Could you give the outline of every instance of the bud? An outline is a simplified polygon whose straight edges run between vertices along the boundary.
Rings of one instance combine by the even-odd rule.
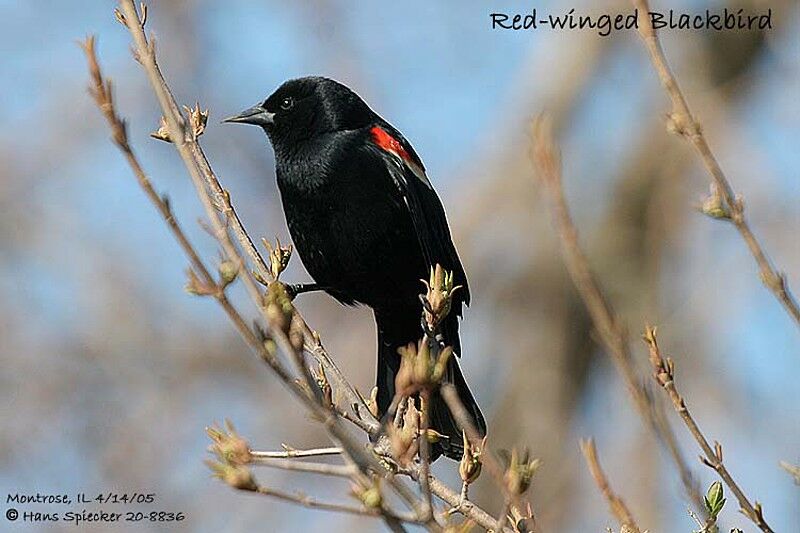
[[[702,213],[712,218],[727,220],[731,218],[731,213],[726,203],[723,199],[716,184],[712,183],[710,186],[709,194],[703,201],[700,209]]]
[[[447,368],[447,364],[449,359],[453,353],[452,347],[448,347],[442,348],[433,369],[433,373],[431,377],[431,381],[438,384],[444,376]]]
[[[246,440],[236,433],[235,429],[230,421],[226,419],[224,429],[216,426],[211,426],[206,428],[206,432],[213,442],[209,449],[218,459],[227,464],[242,465],[250,463],[252,459],[249,444]]]
[[[431,358],[429,342],[424,342],[424,339],[418,343],[413,362],[413,380],[416,385],[421,386],[427,382],[433,373],[433,362]]]
[[[420,421],[420,412],[416,407],[413,400],[409,398],[407,400],[407,408],[403,414],[402,424],[399,428],[393,424],[389,424],[387,428],[387,432],[392,449],[393,456],[401,466],[405,466],[411,463],[418,452],[418,440]]]
[[[486,443],[486,436],[479,447],[472,445],[465,432],[462,431],[464,451],[459,467],[459,473],[463,483],[468,485],[474,482],[480,475],[482,467],[481,455]]]
[[[159,128],[155,131],[150,133],[150,136],[155,139],[170,143],[172,142],[166,120],[163,116],[160,119]]]
[[[433,429],[428,428],[424,434],[425,439],[431,444],[435,444],[440,442],[444,439],[449,439],[449,437]],[[422,433],[420,430],[420,434],[422,437]]]
[[[299,314],[293,314],[290,325],[289,332],[289,337],[290,343],[295,351],[299,352],[303,350],[305,338],[305,325],[302,318]]]
[[[183,106],[184,111],[188,114],[190,127],[192,132],[192,139],[195,140],[204,133],[207,122],[208,121],[209,113],[208,109],[201,111],[199,106],[199,102],[196,102],[195,106],[191,108],[187,106]]]
[[[453,353],[452,347],[446,347],[438,351],[438,355],[434,361],[430,341],[426,336],[417,343],[410,343],[406,346],[398,349],[401,359],[400,368],[396,376],[396,391],[403,396],[409,396],[423,389],[429,389],[438,385],[446,372],[448,360]]]
[[[710,486],[704,498],[705,507],[712,519],[716,520],[716,518],[723,508],[726,501],[724,497],[723,485],[718,481],[714,481]]]
[[[525,513],[523,513],[516,506],[512,505],[508,517],[511,523],[514,524],[515,531],[536,531],[535,522],[532,509],[529,501],[526,505]],[[624,533],[621,529],[620,533]]]
[[[400,366],[395,377],[395,389],[397,394],[404,397],[410,396],[416,392],[414,384],[414,369],[417,352],[417,348],[414,343],[410,343],[404,347],[400,347],[397,351],[401,358]]]
[[[322,393],[323,401],[325,407],[333,407],[332,387],[328,379],[323,366],[320,364],[317,371],[312,370],[313,376],[319,389]]]
[[[369,400],[365,402],[369,410],[373,417],[377,419],[379,415],[378,414],[378,401],[377,403],[378,390],[377,386],[372,388]]]
[[[520,453],[515,447],[509,456],[506,456],[507,464],[507,469],[504,477],[507,489],[511,494],[520,495],[528,490],[532,477],[540,466],[540,459],[529,460],[529,450]]]
[[[279,279],[280,275],[287,267],[293,251],[293,246],[290,244],[285,247],[281,245],[279,238],[276,237],[276,244],[274,247],[270,242],[265,239],[261,240],[268,252],[269,256],[268,267],[270,271],[270,275],[276,280]]]
[[[433,331],[449,313],[451,309],[453,295],[461,286],[453,286],[453,272],[446,272],[439,263],[435,267],[431,267],[430,277],[429,281],[421,280],[426,285],[426,294],[422,296],[423,304],[425,311],[425,319],[428,326]]]
[[[213,476],[218,478],[230,486],[239,490],[258,491],[258,486],[249,468],[241,465],[232,465],[218,462],[211,460],[206,460],[205,463],[213,471]]]
[[[279,282],[273,282],[268,285],[266,293],[264,296],[264,304],[270,327],[274,328],[288,334],[291,323],[294,313],[294,307],[283,284]]]
[[[366,508],[371,509],[379,509],[382,505],[382,495],[378,484],[373,484],[367,487],[360,484],[354,484],[352,487],[352,494],[359,499]]]
[[[239,267],[234,261],[228,260],[224,260],[219,264],[218,271],[220,278],[220,284],[223,289],[236,280],[239,272]]]

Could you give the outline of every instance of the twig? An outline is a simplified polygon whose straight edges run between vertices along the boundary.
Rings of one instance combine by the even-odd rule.
[[[348,421],[370,435],[378,435],[380,431],[380,425],[374,427],[370,424],[369,420],[352,413],[351,412],[337,406],[336,409],[337,415]],[[362,413],[360,409],[358,413]],[[369,414],[370,418],[373,415]]]
[[[226,255],[232,260],[237,260],[242,268],[241,278],[253,302],[260,301],[260,292],[228,232],[228,223],[230,219],[223,220],[217,206],[208,193],[207,161],[200,162],[193,147],[197,145],[193,135],[187,134],[185,122],[179,107],[167,85],[157,63],[154,43],[148,41],[133,0],[121,0],[120,7],[128,30],[134,42],[137,59],[143,67],[161,107],[169,138],[174,145],[186,167],[209,219],[215,236],[221,244]]]
[[[622,499],[613,491],[609,483],[605,474],[600,465],[595,445],[593,439],[590,438],[585,440],[581,440],[579,444],[591,474],[595,482],[609,506],[611,512],[621,526],[626,526],[632,529],[634,533],[638,533],[640,530],[633,516]]]
[[[312,457],[334,455],[339,455],[343,453],[342,447],[326,447],[324,448],[319,448],[302,450],[287,448],[283,451],[260,451],[250,450],[250,454],[254,457],[261,458],[297,458]]]
[[[194,183],[215,232],[216,237],[229,257],[236,260],[244,267],[245,263],[228,234],[227,229],[206,189],[206,181],[210,179],[209,173],[213,175],[208,164],[199,148],[194,138],[185,134],[182,118],[178,107],[157,65],[154,45],[148,42],[134,4],[133,0],[122,0],[120,4],[128,29],[134,40],[137,56],[149,78],[161,106],[170,137],[184,162]],[[329,425],[328,429],[335,438],[349,440],[348,452],[359,457],[359,464],[363,467],[379,468],[379,463],[360,446],[352,440],[351,436],[334,420]],[[243,268],[242,279],[251,298],[267,320],[264,308],[260,305],[261,294],[249,271]],[[294,381],[281,376],[284,381],[318,417],[325,419],[326,413],[320,411],[321,406],[308,400]],[[297,351],[283,332],[275,331],[275,340],[282,351],[296,361],[299,361]],[[274,357],[266,360],[274,368],[281,366]],[[311,390],[318,399],[319,390],[309,384]],[[301,371],[305,380],[309,379],[307,371]],[[216,177],[212,176],[214,182],[218,184]],[[252,239],[247,237],[247,241],[252,244]]]
[[[425,505],[425,518],[429,520],[433,519],[434,515],[434,510],[430,485],[430,444],[428,439],[430,390],[423,390],[420,395],[421,399],[420,429],[419,444],[419,452],[421,464],[421,474],[419,482],[423,497],[423,501]],[[434,340],[433,345],[437,344]]]
[[[413,523],[419,523],[419,519],[413,515],[407,514],[402,514],[386,509],[373,509],[334,503],[321,502],[301,493],[294,494],[269,488],[262,485],[258,485],[255,491],[260,494],[276,498],[285,501],[298,504],[313,509],[325,510],[357,515],[377,517],[387,516],[393,519],[404,522]]]
[[[460,495],[452,490],[435,476],[431,475],[429,480],[432,493],[442,500],[459,513],[472,520],[478,525],[489,531],[500,531],[496,520],[484,510],[476,505],[471,501],[460,502]],[[417,480],[422,470],[419,465],[413,465],[410,469],[410,475]]]
[[[297,383],[276,356],[278,352],[297,362],[302,375],[310,382],[303,360],[302,348],[280,328],[272,328],[268,341],[275,341],[270,348],[259,331],[254,331],[228,301],[224,291],[226,284],[216,282],[173,218],[168,201],[155,193],[128,144],[123,121],[117,117],[111,97],[111,86],[103,80],[93,52],[92,41],[87,41],[86,48],[94,83],[94,94],[104,95],[96,100],[107,119],[117,142],[148,196],[155,204],[189,257],[197,283],[211,290],[205,294],[214,296],[223,307],[246,342],[273,370],[294,395],[326,429],[333,440],[341,445],[339,449],[347,465],[326,471],[344,475],[346,468],[351,468],[353,480],[369,486],[373,472],[385,478],[394,490],[414,510],[414,514],[402,515],[387,509],[360,509],[317,502],[304,497],[260,487],[260,492],[313,507],[338,511],[381,516],[392,531],[403,531],[402,522],[420,523],[429,530],[441,530],[434,520],[420,521],[424,514],[418,498],[377,460],[374,447],[356,440],[343,426],[335,411],[323,404],[315,383],[307,383],[313,394]],[[219,198],[212,200],[210,196],[218,182],[196,141],[197,131],[193,125],[191,135],[185,128],[185,121],[156,63],[154,43],[148,41],[144,33],[144,12],[140,19],[132,0],[122,0],[118,17],[129,30],[134,40],[134,55],[143,66],[162,108],[167,135],[173,141],[191,177],[211,223],[211,233],[222,245],[226,256],[240,268],[239,273],[251,298],[269,323],[260,291],[246,265],[246,261],[228,233],[228,224],[240,225],[239,243],[249,254],[252,240],[225,204],[230,204],[230,197],[222,190],[222,209],[227,218],[223,220],[219,213]],[[351,402],[365,419],[367,428],[377,424],[361,397],[347,381],[297,311],[291,307],[292,320],[300,324],[306,342],[315,341],[312,353],[330,369]],[[466,517],[489,528],[496,527],[496,523],[485,511],[467,501],[458,511]],[[432,493],[451,504],[458,501],[459,496],[431,475],[426,477]],[[282,463],[284,468],[321,473],[320,467],[309,463],[281,460],[266,456],[259,461],[275,464]],[[419,482],[420,470],[412,469],[407,475]],[[260,260],[251,256],[257,266]]]
[[[499,530],[504,530],[508,521],[508,515],[510,511],[512,503],[510,498],[507,496],[505,496],[503,505],[498,515],[498,522],[497,520]]]
[[[251,463],[254,465],[265,466],[285,470],[310,473],[338,477],[352,478],[356,471],[353,466],[343,465],[333,465],[321,463],[316,463],[286,459],[253,456]]]
[[[741,235],[758,266],[761,280],[780,302],[800,327],[800,308],[789,290],[785,275],[779,272],[773,267],[761,245],[751,230],[744,214],[744,204],[741,198],[737,196],[711,150],[703,133],[701,125],[692,114],[675,77],[669,67],[656,31],[648,21],[639,26],[639,33],[645,44],[651,60],[671,101],[673,108],[669,117],[670,127],[680,134],[692,145],[712,179],[716,187],[714,194],[721,194],[725,204],[725,211],[721,217],[731,221]],[[649,12],[648,0],[633,0],[634,6],[642,13]]]
[[[346,378],[323,346],[318,336],[301,317],[303,327],[306,339],[312,339],[314,343],[306,347],[314,357],[324,366],[326,371],[332,375],[337,385],[337,390],[342,392],[346,397],[349,407],[354,408],[358,410],[357,417],[360,422],[351,421],[364,429],[371,434],[377,434],[380,430],[380,423],[372,414],[369,410],[363,398]]]
[[[202,283],[208,287],[220,289],[217,283],[186,236],[173,214],[168,199],[159,195],[155,190],[134,153],[129,143],[125,121],[118,116],[114,104],[111,81],[103,78],[96,56],[94,37],[89,37],[81,45],[86,55],[92,81],[90,93],[109,124],[114,142],[123,153],[139,184],[148,198],[158,211],[189,260],[194,270],[200,277]],[[239,332],[248,344],[255,347],[265,360],[269,358],[264,352],[263,347],[238,311],[229,301],[223,290],[214,290],[211,294],[223,308]],[[276,364],[273,368],[283,379],[291,379],[280,364]]]
[[[593,323],[607,352],[627,387],[641,418],[654,433],[666,448],[679,474],[685,490],[698,511],[704,513],[703,499],[694,481],[690,470],[680,450],[672,427],[656,413],[652,399],[642,387],[634,367],[626,332],[600,287],[579,244],[577,230],[572,220],[563,192],[560,152],[553,139],[550,125],[546,117],[538,117],[532,125],[532,157],[537,170],[536,174],[548,195],[553,220],[559,237],[564,263],[591,317]]]
[[[443,383],[440,389],[440,393],[457,422],[466,433],[469,440],[476,446],[481,444],[482,438],[476,428],[467,410],[461,401],[455,388],[451,383]],[[502,479],[504,470],[495,457],[486,450],[481,457],[483,461],[500,486],[504,486]]]
[[[794,465],[785,461],[780,461],[780,466],[788,473],[793,477],[795,484],[800,485],[800,466]]]
[[[647,325],[643,337],[649,348],[649,357],[655,380],[668,395],[675,409],[690,432],[699,445],[703,453],[700,458],[705,465],[715,470],[722,480],[730,489],[738,500],[741,512],[746,516],[764,532],[769,533],[773,531],[767,524],[763,516],[762,508],[759,502],[751,503],[731,475],[723,463],[722,445],[715,441],[713,449],[689,411],[684,400],[676,388],[674,378],[674,364],[670,358],[664,359],[657,344],[656,333],[656,328]]]
[[[318,404],[311,400],[278,360],[262,343],[235,308],[227,300],[222,289],[211,292],[223,307],[244,339],[274,371],[285,385],[321,420],[333,438],[341,442],[347,450],[348,458],[355,461],[361,469],[370,469],[376,472],[385,472],[379,462],[358,442],[326,411]],[[172,112],[171,96],[161,77],[155,62],[154,49],[147,41],[137,13],[132,1],[123,0],[121,4],[123,16],[136,44],[136,55],[145,67],[160,101],[172,139],[182,139],[183,119]],[[103,95],[103,99],[95,98],[107,119],[117,118],[109,122],[115,135],[115,142],[125,138],[125,143],[121,145],[132,168],[151,199],[155,198],[160,212],[164,213],[168,206],[165,201],[148,190],[149,181],[141,179],[144,174],[127,143],[127,137],[120,137],[119,132],[124,132],[124,123],[116,117],[110,95],[110,86],[103,81],[93,53],[93,41],[89,40],[85,46],[95,87],[94,95]],[[187,152],[185,143],[175,142],[176,147],[184,160],[215,231],[215,236],[223,246],[228,256],[240,265],[244,265],[244,261],[228,236],[225,227],[208,196],[196,162]],[[210,287],[217,288],[206,268],[198,261],[199,255],[190,246],[185,249],[202,279]],[[249,275],[242,275],[254,302],[260,302],[260,293]],[[164,217],[183,247],[189,243],[181,237],[182,233],[175,233],[171,213]],[[276,339],[284,350],[288,341],[285,335],[278,334]],[[97,86],[105,88],[98,93]]]
[[[458,423],[466,433],[468,438],[473,445],[477,447],[482,445],[482,438],[476,428],[467,410],[461,401],[453,384],[443,383],[440,389],[440,394]],[[521,507],[520,503],[522,499],[519,495],[513,494],[509,491],[504,479],[504,469],[489,449],[484,449],[480,457],[504,495],[504,508],[497,521],[497,530],[504,530],[507,517],[507,511],[512,504]],[[529,508],[530,503],[525,502]]]
[[[129,144],[125,122],[117,115],[115,110],[111,83],[103,79],[96,57],[94,45],[94,37],[89,37],[82,46],[86,54],[92,79],[91,94],[111,127],[114,141],[124,154],[140,185],[164,219],[176,239],[190,260],[193,267],[205,285],[217,289],[211,293],[226,312],[244,339],[273,369],[286,384],[292,383],[291,378],[257,338],[236,309],[227,299],[223,288],[217,284],[172,214],[168,201],[156,193]],[[405,531],[400,521],[417,521],[416,516],[400,516],[386,509],[372,510],[320,502],[301,495],[296,495],[259,487],[258,492],[281,499],[298,503],[311,508],[381,517],[393,531]]]

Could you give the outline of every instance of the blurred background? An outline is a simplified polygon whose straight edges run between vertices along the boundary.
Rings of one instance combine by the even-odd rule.
[[[750,498],[763,502],[766,517],[776,531],[799,531],[800,491],[777,462],[800,462],[800,335],[794,323],[759,281],[754,262],[733,227],[704,217],[693,208],[707,192],[708,178],[688,146],[663,128],[668,103],[634,30],[601,37],[591,31],[491,31],[489,12],[563,12],[571,8],[598,13],[628,12],[627,2],[404,2],[175,0],[150,3],[149,29],[155,32],[162,68],[179,101],[211,108],[209,127],[201,141],[253,236],[288,238],[275,183],[271,149],[258,129],[219,125],[219,120],[262,99],[287,78],[313,74],[332,76],[353,88],[413,142],[445,204],[458,249],[470,279],[474,302],[463,322],[465,372],[487,415],[495,448],[526,444],[544,461],[530,492],[543,531],[599,532],[614,524],[582,461],[577,439],[593,435],[608,475],[644,527],[652,531],[690,531],[694,525],[678,477],[638,418],[618,376],[592,338],[590,323],[564,269],[528,155],[527,123],[531,115],[545,109],[552,113],[563,148],[565,187],[588,257],[629,329],[641,374],[647,377],[646,351],[638,336],[646,321],[658,324],[662,348],[675,359],[681,389],[708,437],[724,442],[727,464]],[[215,245],[194,221],[203,214],[173,146],[148,138],[161,115],[141,69],[131,59],[128,33],[114,20],[111,3],[0,0],[0,44],[5,53],[0,64],[0,346],[0,495],[16,492],[157,492],[157,509],[187,514],[179,529],[190,531],[309,530],[381,530],[380,522],[305,509],[233,491],[208,476],[204,426],[227,417],[260,449],[326,445],[325,435],[303,416],[269,371],[253,358],[214,303],[183,292],[186,261],[136,184],[87,92],[86,67],[76,40],[97,33],[100,61],[115,84],[119,112],[130,120],[131,142],[158,189],[169,194],[175,211],[206,258],[216,255]],[[662,32],[666,53],[733,187],[744,196],[753,229],[796,293],[800,288],[800,8],[795,0],[718,2],[680,1],[669,6],[681,10],[773,8],[773,30],[766,32]],[[375,335],[369,311],[343,308],[322,294],[302,295],[297,304],[351,380],[364,392],[373,385]],[[322,498],[345,498],[346,486],[298,474],[259,470],[257,477],[268,486],[302,489]],[[669,410],[683,449],[704,488],[715,476],[695,461],[697,447]],[[499,506],[489,478],[479,480],[471,495],[494,510]],[[720,525],[752,531],[730,497]],[[299,258],[294,258],[286,280],[308,281]],[[455,466],[442,460],[434,470],[456,485]],[[37,505],[41,512],[67,509]]]

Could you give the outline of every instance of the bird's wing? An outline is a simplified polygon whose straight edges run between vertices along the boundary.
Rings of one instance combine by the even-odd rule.
[[[371,127],[369,131],[371,139],[370,147],[382,158],[409,211],[426,263],[433,266],[438,263],[447,270],[453,270],[455,284],[463,287],[453,295],[469,306],[470,296],[466,275],[452,240],[443,205],[425,173],[423,164],[411,145],[397,130],[387,123],[381,122]],[[461,310],[459,305],[454,307],[460,316]]]

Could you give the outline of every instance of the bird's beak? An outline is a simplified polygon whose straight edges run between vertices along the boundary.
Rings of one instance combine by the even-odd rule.
[[[236,115],[226,118],[221,122],[242,123],[263,126],[271,125],[274,121],[274,114],[267,111],[259,105],[249,108]]]

